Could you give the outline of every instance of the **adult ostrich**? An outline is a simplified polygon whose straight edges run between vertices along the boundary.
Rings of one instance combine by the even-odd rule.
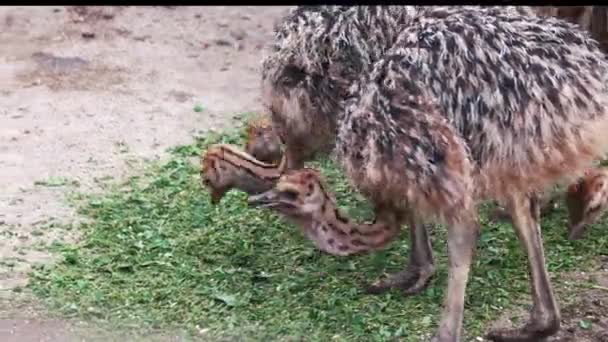
[[[429,6],[356,6],[301,6],[291,11],[276,27],[276,37],[271,53],[263,62],[262,80],[263,99],[270,112],[274,130],[284,143],[285,151],[282,166],[285,170],[301,168],[317,152],[329,152],[335,145],[337,123],[353,85],[358,82],[362,74],[368,74],[374,65],[393,45],[402,30],[416,21],[422,15],[428,18],[445,18],[455,13],[464,13],[507,16],[516,15],[536,15],[531,7],[521,6]],[[366,289],[369,293],[378,294],[397,287],[407,296],[420,292],[426,286],[434,273],[434,265],[427,227],[412,215],[404,215],[402,221],[407,223],[410,234],[410,253],[407,265],[403,271],[376,282]]]
[[[539,221],[538,193],[557,182],[578,178],[590,164],[607,152],[608,140],[607,90],[605,86],[608,66],[596,42],[577,26],[555,18],[543,18],[521,12],[470,7],[439,9],[422,7],[405,10],[396,43],[378,58],[371,72],[365,72],[369,46],[376,43],[374,34],[384,35],[381,20],[372,34],[363,23],[376,19],[385,9],[352,9],[357,17],[346,22],[345,14],[319,9],[292,13],[279,31],[274,53],[265,61],[263,71],[263,97],[272,115],[273,124],[285,144],[288,168],[296,168],[316,151],[324,151],[333,146],[349,180],[372,201],[377,211],[392,211],[415,222],[439,221],[448,227],[449,278],[442,318],[435,341],[458,341],[462,325],[465,290],[472,256],[479,230],[476,210],[477,202],[494,199],[509,209],[515,230],[528,256],[533,304],[530,321],[520,329],[492,331],[487,337],[496,341],[536,341],[559,330],[560,315],[545,266]],[[429,251],[425,229],[412,229],[414,246]]]

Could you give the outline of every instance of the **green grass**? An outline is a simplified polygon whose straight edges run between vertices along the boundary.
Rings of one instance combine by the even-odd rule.
[[[408,254],[407,237],[394,242],[386,250],[365,256],[342,258],[321,254],[290,224],[265,210],[247,208],[245,194],[232,192],[217,206],[211,205],[206,191],[200,187],[198,161],[191,160],[207,145],[217,142],[241,143],[239,132],[225,135],[210,135],[196,144],[174,148],[169,161],[151,165],[142,174],[114,187],[99,197],[79,196],[76,201],[81,213],[91,219],[80,227],[83,237],[78,245],[56,245],[51,248],[63,257],[58,264],[36,269],[32,275],[31,288],[62,313],[110,320],[117,324],[137,324],[163,328],[178,326],[205,330],[209,335],[251,340],[363,341],[418,340],[419,335],[434,332],[438,320],[446,281],[445,229],[437,226],[432,235],[438,272],[429,287],[421,295],[405,298],[396,292],[378,296],[367,296],[360,293],[361,286],[387,272],[395,272],[404,266]],[[525,257],[509,224],[488,224],[482,215],[483,229],[467,291],[465,325],[468,336],[475,336],[483,331],[488,323],[513,306],[529,300]],[[557,285],[561,271],[585,268],[598,254],[608,254],[608,237],[606,224],[596,224],[582,241],[570,242],[565,239],[564,214],[559,212],[543,222],[548,267]],[[323,160],[312,164],[321,169],[343,210],[360,219],[371,215],[362,197],[347,186],[340,173],[330,161]]]

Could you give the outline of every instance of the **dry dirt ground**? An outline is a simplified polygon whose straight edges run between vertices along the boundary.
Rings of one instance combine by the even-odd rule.
[[[55,222],[73,222],[77,217],[65,202],[65,194],[71,190],[95,191],[99,189],[98,183],[109,177],[119,179],[128,174],[141,161],[162,157],[166,147],[191,141],[193,134],[230,125],[235,114],[259,110],[259,70],[263,46],[271,40],[273,23],[287,8],[277,7],[0,7],[0,297],[4,301],[0,313],[0,336],[0,341],[37,341],[45,336],[50,341],[66,341],[68,335],[76,339],[80,329],[88,336],[94,333],[61,321],[44,321],[38,306],[18,299],[12,289],[27,283],[26,273],[32,264],[52,261],[43,247],[55,239],[73,239],[51,228]],[[202,113],[192,110],[197,103],[203,107]]]
[[[33,264],[53,261],[43,247],[56,240],[68,240],[77,238],[52,228],[55,223],[75,222],[78,218],[64,200],[70,190],[97,191],[106,178],[119,179],[129,175],[141,161],[162,157],[166,147],[189,142],[194,134],[211,129],[229,126],[236,113],[261,110],[258,96],[259,70],[262,48],[271,38],[272,23],[287,9],[283,7],[115,7],[111,8],[25,7],[0,7],[0,341],[92,341],[145,340],[180,341],[186,339],[181,332],[116,332],[93,323],[53,318],[26,292],[13,291],[27,283],[26,273]],[[607,341],[608,294],[606,290],[597,289],[592,291],[581,291],[581,297],[562,307],[565,325],[558,341]],[[604,281],[595,281],[606,287],[606,261],[597,270]],[[579,328],[581,317],[593,322],[592,330]],[[510,318],[525,313],[507,313],[497,324],[505,324]],[[204,107],[202,112],[192,111],[196,103]]]

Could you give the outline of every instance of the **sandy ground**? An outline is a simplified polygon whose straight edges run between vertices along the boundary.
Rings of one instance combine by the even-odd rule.
[[[108,178],[119,179],[129,174],[139,162],[162,157],[167,147],[189,142],[195,133],[230,125],[235,114],[259,110],[259,70],[263,46],[271,40],[273,22],[287,9],[283,7],[90,7],[0,7],[0,295],[7,305],[1,305],[0,314],[13,320],[0,320],[0,341],[38,341],[48,331],[48,341],[65,340],[71,329],[65,322],[30,320],[38,310],[15,310],[18,301],[12,289],[27,284],[26,274],[32,264],[48,262],[52,259],[43,247],[56,240],[69,240],[75,238],[52,228],[55,222],[74,222],[77,218],[65,201],[65,194],[72,190],[96,191],[103,180]],[[199,103],[204,110],[197,113],[192,109]]]
[[[25,7],[0,7],[0,341],[183,341],[183,332],[146,333],[138,331],[118,332],[87,322],[52,318],[42,305],[25,292],[13,291],[27,284],[26,274],[32,265],[53,261],[44,247],[56,240],[72,240],[78,237],[52,227],[57,223],[75,222],[79,219],[65,201],[65,195],[71,191],[98,191],[105,180],[122,178],[134,171],[140,162],[163,157],[166,147],[189,142],[194,134],[211,129],[229,126],[235,114],[260,110],[259,95],[259,69],[263,46],[270,41],[272,24],[287,9],[283,7],[115,7],[111,8]],[[556,341],[608,341],[608,290],[596,289],[582,292],[563,308],[564,328]],[[596,272],[599,278],[590,279],[574,276],[570,281],[595,283],[608,288],[606,276],[607,263],[603,261]],[[523,305],[521,312],[507,313],[495,324],[511,326],[510,317],[526,315]],[[579,322],[584,318],[593,323],[592,329],[582,329]],[[204,111],[196,113],[192,108],[198,103]]]

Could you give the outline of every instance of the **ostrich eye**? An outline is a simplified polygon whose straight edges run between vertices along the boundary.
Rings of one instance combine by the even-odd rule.
[[[283,192],[283,196],[287,198],[289,200],[296,200],[298,196],[298,194],[297,192],[290,190],[288,190]]]
[[[305,79],[306,75],[303,69],[290,65],[285,68],[282,75],[280,79],[280,83],[286,86],[292,87],[296,85]]]
[[[314,190],[314,188],[312,184],[308,184],[308,188],[309,196]]]

